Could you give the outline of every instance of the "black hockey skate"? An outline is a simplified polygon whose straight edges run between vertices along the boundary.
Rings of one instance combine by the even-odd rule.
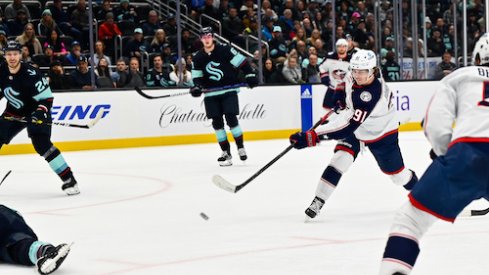
[[[305,210],[305,214],[310,218],[312,219],[316,217],[319,213],[325,202],[324,200],[316,196],[309,207]]]
[[[36,264],[38,268],[38,272],[41,274],[50,274],[58,269],[60,265],[61,265],[68,255],[70,251],[71,243],[70,245],[66,244],[61,244],[56,247],[53,246],[46,249],[46,251],[42,257],[38,259]]]
[[[240,158],[241,161],[243,161],[247,160],[247,154],[244,148],[243,146],[243,148],[239,148],[238,150],[238,154]]]
[[[231,166],[232,164],[232,157],[230,153],[226,151],[223,151],[221,157],[217,158],[219,159],[217,160],[220,166]]]
[[[63,182],[62,189],[66,194],[71,195],[76,195],[80,193],[77,183],[77,182],[73,176],[71,178]]]

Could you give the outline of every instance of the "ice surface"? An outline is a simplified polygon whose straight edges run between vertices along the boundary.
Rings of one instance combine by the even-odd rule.
[[[233,194],[217,188],[211,181],[212,175],[219,174],[235,184],[243,182],[289,145],[288,140],[245,142],[249,158],[244,166],[240,161],[233,143],[234,166],[219,167],[216,160],[221,151],[216,144],[139,148],[132,149],[74,152],[63,153],[76,175],[82,194],[70,198],[61,191],[61,182],[38,155],[0,156],[0,171],[14,170],[0,188],[0,203],[20,211],[41,239],[55,243],[74,242],[70,256],[55,274],[81,274],[85,275],[118,274],[206,274],[221,275],[236,274],[327,275],[377,274],[394,211],[405,202],[407,193],[400,187],[394,186],[386,176],[380,172],[370,152],[364,152],[344,177],[319,217],[308,223],[304,223],[304,211],[313,199],[317,181],[332,155],[335,142],[324,142],[320,147],[290,152],[238,193]],[[413,274],[487,274],[489,263],[484,257],[489,246],[489,217],[461,218],[454,225],[439,221],[420,243],[422,251]],[[399,136],[406,166],[421,174],[430,162],[428,155],[430,149],[421,132],[403,133]],[[0,273],[10,275],[35,274],[34,268],[0,264]],[[200,215],[201,211],[210,217],[206,222]]]

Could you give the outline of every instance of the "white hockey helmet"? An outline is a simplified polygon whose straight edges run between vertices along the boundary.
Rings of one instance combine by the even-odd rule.
[[[473,50],[472,57],[472,64],[476,65],[480,65],[484,64],[489,63],[489,33],[484,33],[479,39],[476,43]],[[481,60],[479,64],[475,64],[476,60],[477,59]]]
[[[350,69],[369,70],[373,69],[373,68],[377,67],[377,60],[376,56],[374,52],[370,50],[359,49],[353,54],[351,59],[350,62]]]
[[[348,43],[346,39],[341,38],[339,39],[338,39],[335,45],[336,47],[341,46],[348,46]]]

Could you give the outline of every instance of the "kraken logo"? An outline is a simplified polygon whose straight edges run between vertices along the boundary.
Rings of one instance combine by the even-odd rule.
[[[14,108],[19,109],[24,105],[22,101],[15,97],[19,95],[19,92],[17,92],[10,87],[8,87],[4,89],[4,93],[6,98],[9,102]]]
[[[222,79],[224,73],[219,69],[217,67],[221,64],[216,62],[210,61],[206,66],[206,71],[212,76],[208,77],[213,80],[218,81]]]

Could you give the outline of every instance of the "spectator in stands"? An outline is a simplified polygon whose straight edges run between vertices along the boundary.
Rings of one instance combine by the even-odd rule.
[[[22,45],[22,49],[21,56],[22,54],[21,61],[23,61],[25,63],[32,63],[32,56],[29,47],[28,48],[25,44],[23,47]]]
[[[55,62],[51,64],[50,69],[48,73],[48,79],[51,89],[56,90],[58,90],[69,89],[71,85],[71,78],[64,73],[64,69],[61,64],[60,62]]]
[[[10,20],[6,22],[6,24],[8,32],[7,31],[8,36],[16,36],[20,35],[24,31],[25,27],[28,22],[28,19],[26,14],[26,10],[22,9],[20,9],[16,12],[16,16],[14,20]]]
[[[170,47],[169,46],[169,43],[165,32],[163,29],[160,29],[156,30],[155,34],[149,48],[149,53],[160,53],[163,51],[163,47],[166,46]]]
[[[442,56],[445,51],[445,47],[442,36],[441,32],[438,28],[434,28],[432,31],[432,35],[428,40],[428,56],[435,56],[437,57]]]
[[[285,42],[282,36],[282,30],[280,26],[274,26],[272,35],[273,37],[269,42],[270,55],[276,63],[282,63],[285,61],[287,53],[287,47]]]
[[[152,36],[155,34],[156,30],[163,28],[163,26],[160,22],[160,19],[157,12],[154,10],[152,10],[148,12],[147,20],[142,26],[143,33],[147,36]]]
[[[390,37],[387,37],[384,44],[386,45],[381,49],[380,53],[381,59],[381,60],[385,59],[388,52],[394,52],[395,54],[394,43],[394,39],[392,36],[388,36]]]
[[[193,87],[194,85],[191,74],[186,68],[186,61],[182,58],[180,58],[174,66],[174,70],[169,74],[169,78],[171,82],[174,82],[176,86],[181,87]],[[180,67],[179,69],[180,63],[182,67],[181,70],[182,70],[180,75]],[[180,77],[181,75],[181,79],[180,81]]]
[[[31,16],[28,9],[26,5],[22,3],[22,0],[13,0],[13,2],[12,3],[7,5],[5,9],[4,15],[6,20],[14,19],[17,17],[17,13],[19,10],[23,10],[26,14],[26,16],[28,20],[31,19]]]
[[[454,25],[449,25],[448,30],[449,31],[445,34],[443,34],[443,40],[445,48],[445,50],[450,52],[454,52],[454,47],[455,47],[454,43],[455,39],[455,29]]]
[[[229,12],[228,16],[223,19],[223,35],[229,39],[233,41],[236,41],[236,37],[239,37],[243,31],[243,25],[241,19],[239,18],[237,8],[233,7],[229,8]]]
[[[2,29],[0,29],[0,62],[3,61],[4,57],[4,48],[6,48],[7,44],[7,39],[6,32]]]
[[[133,38],[129,41],[126,44],[123,52],[125,57],[136,57],[140,58],[141,57],[141,53],[147,51],[148,47],[146,44],[145,40],[143,38],[143,32],[141,28],[136,28],[134,31]]]
[[[297,51],[298,57],[298,63],[300,64],[306,59],[310,56],[309,55],[306,45],[307,44],[303,41],[298,41],[296,46],[295,49]]]
[[[262,14],[263,14],[267,17],[272,18],[272,20],[276,21],[278,20],[278,16],[275,11],[274,11],[270,1],[268,0],[264,0],[262,4]]]
[[[244,0],[243,3],[244,4],[240,7],[239,12],[241,18],[245,16],[248,12],[250,9],[255,12],[258,10],[258,5],[253,2],[255,1],[251,0]]]
[[[110,13],[107,13],[105,18],[106,20],[100,26],[98,32],[98,39],[103,42],[106,47],[106,51],[107,55],[112,56],[114,56],[115,49],[114,48],[114,43],[115,37],[122,35],[122,33],[118,27],[118,26],[114,21],[114,17],[113,13],[109,12]]]
[[[169,45],[165,44],[163,45],[162,58],[164,64],[170,64],[174,63],[175,57]]]
[[[197,51],[197,47],[195,45],[196,39],[192,37],[190,31],[187,29],[183,29],[182,32],[181,39],[182,49],[183,53],[192,53],[196,51]]]
[[[36,58],[34,58],[34,62],[40,66],[41,67],[49,67],[52,63],[57,62],[59,62],[59,60],[57,56],[54,53],[53,49],[51,45],[47,45],[44,49],[44,54],[36,56],[38,57]]]
[[[187,70],[190,71],[191,71],[193,64],[193,54],[191,53],[187,54],[186,54],[185,58]]]
[[[303,76],[303,80],[307,83],[321,83],[321,80],[319,71],[318,56],[313,54],[309,56],[309,63],[305,69],[304,72]]]
[[[269,58],[265,60],[263,70],[263,82],[269,84],[275,83],[279,83],[278,74],[276,67],[272,60],[272,59]]]
[[[268,17],[267,16],[264,20],[264,25],[262,28],[262,36],[264,40],[269,41],[273,38],[272,34],[274,25],[274,22],[272,18]]]
[[[101,9],[97,12],[96,17],[96,18],[98,21],[102,21],[106,20],[106,16],[108,12],[113,13],[113,11],[111,5],[110,0],[104,0],[102,3]]]
[[[91,90],[96,88],[92,86],[91,81],[91,75],[90,71],[88,67],[88,61],[86,57],[82,55],[78,57],[78,60],[77,69],[71,73],[72,87],[76,89]],[[95,80],[97,80],[96,74],[95,76]]]
[[[124,20],[125,21],[138,22],[138,14],[137,14],[134,6],[130,5],[130,4],[129,0],[120,0],[120,4],[114,11],[115,19],[116,21],[120,21]]]
[[[29,48],[29,52],[32,54],[39,54],[43,53],[41,44],[37,37],[35,35],[34,27],[32,23],[27,23],[24,28],[24,32],[19,36],[17,36],[15,40],[21,45],[23,46],[27,46]]]
[[[66,66],[74,66],[78,64],[79,57],[81,56],[81,47],[79,42],[77,41],[73,41],[71,45],[71,50],[65,57],[63,63]]]
[[[452,62],[452,55],[451,53],[447,51],[448,52],[443,53],[442,60],[441,62],[437,64],[435,72],[435,78],[439,80],[440,79],[441,79],[452,72],[457,69],[457,65],[456,64]]]
[[[308,47],[313,46],[315,47],[316,40],[320,40],[321,38],[321,37],[320,33],[318,29],[314,29],[311,34],[311,36],[306,39],[306,44]]]
[[[297,46],[299,41],[303,42],[304,46],[306,46],[307,37],[306,37],[304,29],[302,27],[298,29],[297,28],[295,35],[291,41],[288,48],[289,48],[289,52],[292,49],[296,48],[297,50]]]
[[[318,57],[321,58],[325,58],[327,54],[327,51],[325,50],[324,43],[322,39],[317,39],[314,44],[313,46],[316,48]]]
[[[308,50],[308,57],[312,55],[314,55],[318,56],[318,64],[320,64],[322,63],[324,59],[323,57],[319,57],[317,53],[317,49],[315,47],[311,46]],[[301,64],[301,68],[303,68],[305,69],[308,65],[310,61],[309,62],[309,58],[304,58]]]
[[[101,41],[97,41],[95,44],[93,60],[94,65],[95,64],[99,64],[99,60],[101,59],[105,59],[108,64],[108,66],[110,66],[112,65],[111,60],[109,56],[105,55],[104,50],[105,50],[105,46],[103,42]]]
[[[255,17],[249,19],[249,25],[243,32],[244,35],[251,35],[257,37],[258,37],[258,25],[257,21]],[[241,39],[244,46],[244,40],[240,38],[242,37],[240,36],[236,37],[235,36],[235,41],[239,42]]]
[[[176,35],[177,33],[177,28],[175,16],[174,14],[169,14],[167,18],[166,22],[163,27],[163,28],[168,36]]]
[[[145,85],[144,77],[142,73],[140,72],[140,68],[139,59],[133,56],[130,60],[128,76],[128,79],[125,87],[131,87],[129,88],[140,87],[144,87]]]
[[[117,62],[116,66],[116,70],[115,74],[112,75],[113,80],[116,82],[116,86],[117,88],[121,88],[125,86],[127,82],[128,78],[127,65],[125,60],[122,56]]]
[[[52,17],[52,13],[49,9],[45,9],[42,14],[42,17],[37,27],[37,31],[38,35],[45,37],[49,37],[51,33],[52,30],[56,30],[58,34],[63,35],[62,31],[61,30],[56,23]]]
[[[67,54],[68,52],[64,43],[64,42],[59,39],[59,35],[57,31],[56,30],[52,30],[46,40],[43,46],[44,46],[45,49],[48,45],[51,46],[56,56],[63,56]]]
[[[205,3],[203,7],[199,10],[200,14],[204,14],[216,20],[221,21],[222,19],[221,15],[219,12],[218,8],[217,8],[212,4],[214,4],[214,0],[205,0]],[[203,25],[217,27],[214,22],[209,20],[205,17],[202,18],[202,23]]]
[[[314,30],[310,20],[309,18],[304,18],[302,21],[302,26],[304,29],[306,33],[307,38],[308,37],[312,36],[313,30]],[[317,31],[318,33],[320,32],[318,31]]]
[[[50,12],[51,10],[53,20],[57,23],[63,33],[72,37],[76,40],[80,40],[81,38],[81,31],[71,25],[70,20],[70,18],[67,12],[63,9],[62,0],[53,0],[53,5],[49,7]]]
[[[162,57],[159,55],[155,55],[153,58],[153,68],[151,68],[148,72],[146,76],[146,86],[151,87],[163,87],[174,86],[176,82],[171,82],[169,77],[170,71],[171,70],[164,70]]]
[[[292,18],[293,15],[291,10],[289,9],[284,9],[282,17],[281,15],[278,21],[278,25],[281,26],[283,35],[287,41],[292,39],[291,35],[291,31],[292,33],[294,29],[294,22]]]
[[[282,69],[282,74],[285,79],[288,83],[295,84],[299,84],[303,83],[302,76],[301,68],[298,66],[297,62],[297,58],[293,56],[289,56],[284,64],[283,71]]]
[[[97,76],[97,79],[96,84],[98,88],[115,88],[117,84],[113,81],[110,69],[109,70],[109,65],[108,60],[103,57],[99,59],[98,60],[98,61],[95,72]]]
[[[395,52],[393,51],[387,51],[385,57],[385,61],[383,65],[382,66],[382,72],[383,76],[386,81],[397,81],[401,79],[400,76],[400,65],[396,62],[395,57]]]
[[[89,22],[89,16],[85,0],[78,0],[77,4],[76,9],[72,11],[70,19],[71,21],[71,25],[75,28],[81,32],[81,37],[79,41],[80,41],[82,48],[87,48],[88,43],[89,31],[89,27],[90,29],[91,25]]]

